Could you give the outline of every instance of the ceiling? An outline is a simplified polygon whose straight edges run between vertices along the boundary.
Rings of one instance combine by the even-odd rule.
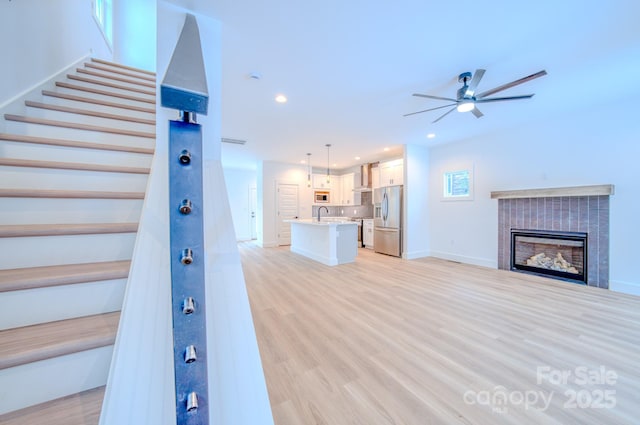
[[[327,167],[327,143],[331,143],[330,160],[333,168],[341,169],[399,154],[402,144],[434,145],[472,138],[514,126],[582,108],[593,108],[630,95],[639,95],[640,37],[637,21],[640,5],[636,0],[592,1],[588,0],[486,1],[403,0],[393,1],[334,0],[312,1],[286,0],[217,0],[213,2],[184,1],[184,5],[222,22],[222,137],[246,140],[245,146],[223,144],[222,159],[224,167],[253,168],[261,160],[300,163],[309,151],[313,167]],[[500,93],[504,96],[535,93],[533,99],[480,105],[485,116],[477,120],[471,113],[454,112],[437,123],[431,123],[447,109],[406,117],[402,114],[447,104],[441,101],[410,96],[417,92],[455,98],[458,73],[485,68],[486,73],[477,90],[481,92],[544,69],[548,75]],[[273,100],[281,92],[289,101],[282,105]]]

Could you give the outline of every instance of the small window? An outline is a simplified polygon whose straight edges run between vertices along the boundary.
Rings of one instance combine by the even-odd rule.
[[[465,200],[472,199],[473,191],[473,186],[472,173],[471,169],[462,169],[464,170],[449,171],[444,173],[443,178],[444,187],[443,188],[443,198],[446,200],[457,200],[455,199]]]
[[[106,41],[110,48],[112,47],[112,0],[94,0],[94,17],[99,26]]]

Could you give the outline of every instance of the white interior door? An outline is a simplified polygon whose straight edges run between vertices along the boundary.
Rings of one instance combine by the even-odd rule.
[[[257,212],[257,190],[254,186],[249,189],[249,219],[250,231],[251,239],[253,240],[257,239],[257,220],[256,216]]]
[[[298,218],[298,211],[299,207],[298,202],[298,184],[289,184],[279,183],[277,190],[277,200],[278,240],[278,244],[279,246],[291,244],[291,236],[290,223],[283,221],[290,219]]]

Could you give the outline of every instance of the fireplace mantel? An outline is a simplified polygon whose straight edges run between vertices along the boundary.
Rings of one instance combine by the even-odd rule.
[[[491,192],[491,199],[508,199],[531,198],[560,197],[585,196],[589,196],[614,195],[614,185],[610,184],[606,185],[596,185],[553,188],[530,189],[503,191],[497,191]]]

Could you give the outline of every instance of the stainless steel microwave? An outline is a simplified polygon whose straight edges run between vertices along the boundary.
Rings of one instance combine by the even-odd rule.
[[[329,203],[330,201],[330,192],[328,191],[315,191],[314,194],[314,203]]]

